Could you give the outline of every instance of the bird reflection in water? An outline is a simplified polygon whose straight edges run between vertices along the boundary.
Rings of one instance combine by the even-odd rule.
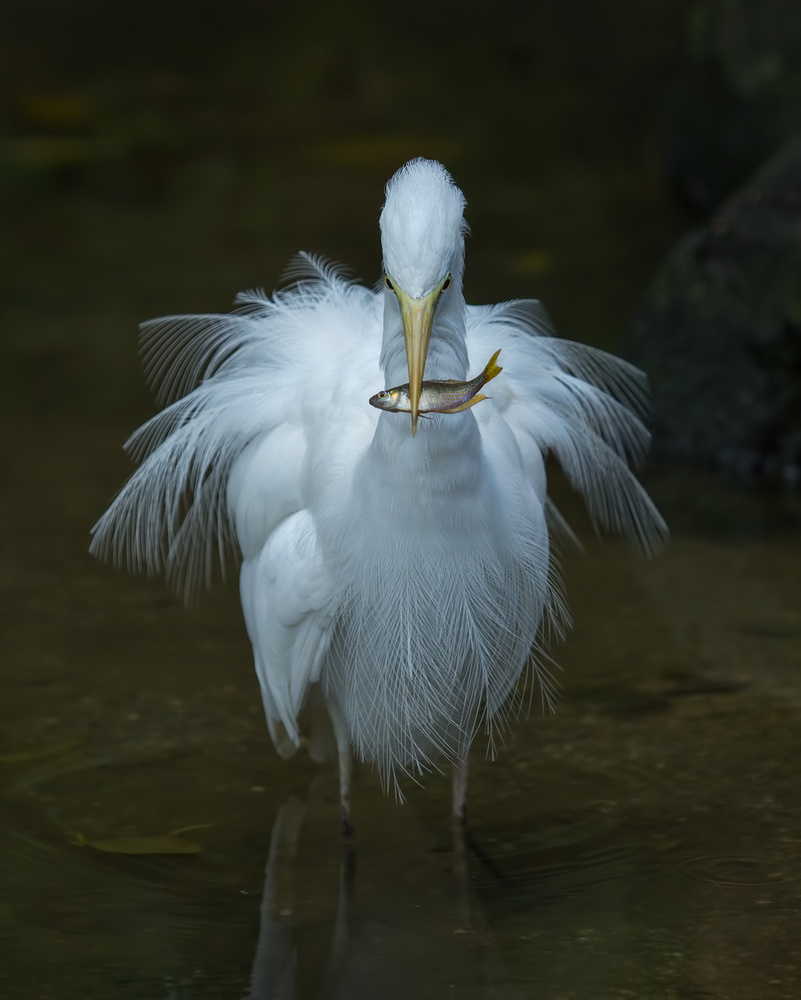
[[[302,843],[304,823],[314,805],[293,797],[280,807],[272,831],[261,902],[259,931],[249,989],[242,1000],[304,1000],[308,997],[387,999],[443,995],[444,990],[456,989],[461,997],[483,996],[490,985],[493,997],[505,997],[507,976],[482,916],[480,902],[471,895],[466,867],[447,852],[432,854],[426,834],[404,820],[403,829],[410,854],[437,859],[433,869],[429,861],[413,873],[403,871],[403,862],[388,867],[384,856],[378,876],[368,860],[366,878],[359,882],[360,851],[348,844],[322,864],[315,848],[314,885],[303,883],[309,864],[310,843]],[[330,873],[329,893],[320,884],[323,873]],[[331,907],[330,890],[337,894]],[[314,782],[310,800],[316,795]]]

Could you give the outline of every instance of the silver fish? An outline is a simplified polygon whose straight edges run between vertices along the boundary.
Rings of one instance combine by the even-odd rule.
[[[499,374],[503,369],[495,363],[501,351],[497,350],[491,358],[482,372],[469,381],[447,380],[437,380],[423,381],[418,412],[422,414],[431,412],[452,413],[464,411],[487,397],[478,391],[488,382]],[[380,391],[369,399],[369,403],[376,408],[393,412],[411,412],[408,383],[400,386]]]

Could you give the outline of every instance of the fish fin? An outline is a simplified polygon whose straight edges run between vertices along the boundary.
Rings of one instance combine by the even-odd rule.
[[[486,398],[484,394],[479,393],[464,403],[463,403],[456,407],[441,411],[439,412],[454,413],[464,411]]]
[[[504,369],[495,363],[502,349],[499,349],[489,360],[484,370],[483,374],[484,384],[496,377]]]

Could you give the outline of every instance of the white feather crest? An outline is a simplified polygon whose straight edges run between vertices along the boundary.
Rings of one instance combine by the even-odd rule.
[[[402,166],[387,184],[386,199],[380,218],[380,225],[385,269],[407,294],[419,298],[427,293],[444,278],[449,269],[460,266],[467,227],[463,217],[466,200],[446,169],[436,161],[418,158]]]

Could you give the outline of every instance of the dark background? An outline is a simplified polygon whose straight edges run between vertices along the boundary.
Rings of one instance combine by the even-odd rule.
[[[348,264],[355,275],[372,283],[381,269],[376,221],[386,180],[405,159],[422,154],[443,160],[467,195],[473,234],[468,251],[467,291],[470,302],[532,295],[544,299],[565,337],[614,346],[654,269],[688,221],[680,204],[668,194],[662,120],[667,85],[687,61],[687,4],[674,0],[448,5],[412,2],[399,8],[362,3],[167,3],[38,2],[5,5],[0,35],[3,98],[0,107],[0,284],[3,357],[0,408],[10,417],[71,413],[95,418],[147,411],[135,358],[136,323],[164,312],[225,310],[240,288],[277,285],[287,258],[304,248]]]

